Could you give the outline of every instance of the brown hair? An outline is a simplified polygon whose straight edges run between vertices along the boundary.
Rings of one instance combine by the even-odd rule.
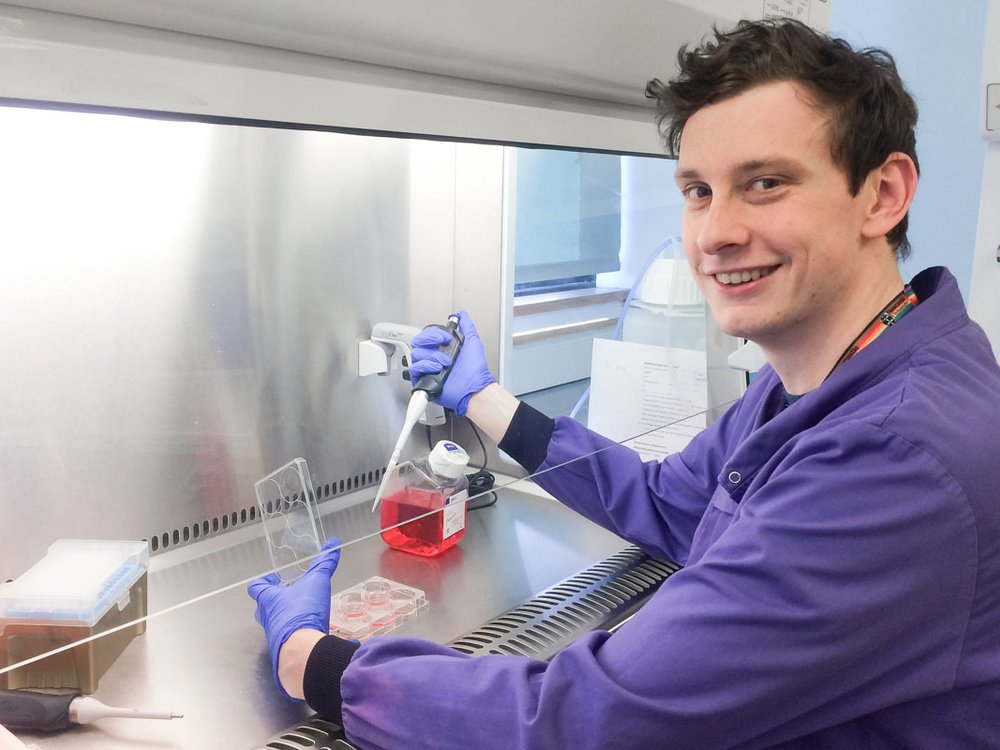
[[[795,20],[740,21],[735,29],[726,33],[713,28],[714,37],[691,50],[685,45],[678,51],[679,74],[666,84],[655,78],[648,82],[645,96],[657,100],[657,120],[669,157],[678,158],[681,134],[689,118],[704,106],[737,95],[760,84],[790,80],[806,87],[829,117],[830,146],[833,161],[845,171],[852,196],[856,195],[870,172],[882,164],[891,153],[902,152],[911,157],[918,168],[915,133],[917,110],[914,100],[903,85],[891,54],[878,48],[854,50],[845,40],[826,36]],[[906,215],[886,236],[900,260],[908,256],[910,247],[906,234],[909,219]]]

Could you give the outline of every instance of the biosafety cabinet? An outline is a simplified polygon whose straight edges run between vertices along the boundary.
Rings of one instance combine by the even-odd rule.
[[[701,427],[740,393],[741,377],[725,365],[736,344],[717,333],[685,280],[677,249],[679,202],[643,90],[647,79],[672,75],[676,47],[745,16],[794,15],[824,29],[829,2],[740,0],[533,3],[439,2],[303,2],[45,0],[0,5],[0,129],[5,147],[0,186],[3,271],[0,298],[0,580],[18,579],[60,539],[146,542],[140,606],[114,597],[115,612],[147,613],[132,639],[85,686],[107,704],[165,706],[186,716],[167,722],[116,720],[29,740],[48,747],[259,748],[309,714],[276,694],[245,583],[272,567],[261,519],[302,501],[345,546],[333,590],[343,592],[376,576],[404,585],[421,611],[399,631],[450,642],[567,577],[610,557],[637,566],[625,544],[544,498],[518,467],[455,415],[429,414],[407,445],[416,454],[443,437],[462,443],[474,467],[495,473],[496,502],[470,514],[463,542],[438,558],[417,559],[384,546],[370,505],[403,418],[409,388],[403,376],[411,331],[466,309],[479,328],[491,366],[505,386],[543,410],[603,423],[616,439],[633,439],[675,422],[674,440]],[[669,373],[670,388],[688,394],[666,411],[649,411],[628,381],[615,380],[625,363]],[[259,506],[254,484],[297,458],[308,465],[310,479]],[[608,392],[630,398],[634,415],[608,406]]]

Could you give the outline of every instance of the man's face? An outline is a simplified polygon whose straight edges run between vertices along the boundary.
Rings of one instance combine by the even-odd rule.
[[[861,229],[869,193],[862,189],[856,198],[850,195],[846,176],[831,158],[826,117],[807,99],[803,88],[787,81],[762,85],[699,110],[686,123],[681,138],[676,180],[684,196],[683,247],[721,331],[753,340],[764,346],[799,346],[809,337],[837,330],[838,314],[860,276],[871,270],[872,248],[862,248]]]

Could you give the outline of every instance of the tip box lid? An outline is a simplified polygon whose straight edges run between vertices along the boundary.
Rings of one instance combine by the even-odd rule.
[[[128,594],[130,588],[148,567],[148,546],[146,542],[62,539],[50,545],[45,557],[12,582],[0,585],[0,619],[92,626],[116,603]]]

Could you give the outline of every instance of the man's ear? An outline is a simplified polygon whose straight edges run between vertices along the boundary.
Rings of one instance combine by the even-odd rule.
[[[877,238],[886,236],[905,216],[913,199],[918,179],[917,169],[911,157],[901,152],[894,152],[878,167],[870,173],[862,190],[868,191],[871,198],[866,217],[862,227],[862,235],[868,238]]]

